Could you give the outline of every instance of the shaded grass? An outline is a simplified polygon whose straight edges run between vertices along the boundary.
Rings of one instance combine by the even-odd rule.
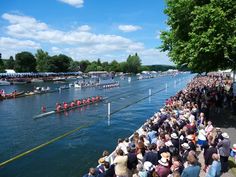
[[[236,164],[234,160],[234,158],[230,157],[229,160],[229,166],[231,171],[234,176],[236,176]]]

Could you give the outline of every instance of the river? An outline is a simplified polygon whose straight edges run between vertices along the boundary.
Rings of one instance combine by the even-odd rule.
[[[154,112],[160,109],[163,105],[166,99],[173,95],[178,91],[186,86],[187,82],[194,76],[189,74],[180,74],[174,77],[172,76],[164,76],[156,78],[144,80],[137,80],[133,78],[129,84],[127,80],[120,81],[120,87],[109,89],[97,89],[93,88],[81,89],[72,88],[59,92],[9,100],[0,101],[0,163],[63,134],[82,126],[86,127],[68,136],[16,160],[0,168],[0,177],[80,177],[87,172],[88,168],[97,166],[97,160],[105,149],[111,152],[114,150],[118,138],[123,138],[128,137],[143,124],[145,120],[152,116]],[[49,111],[54,108],[56,102],[70,101],[77,98],[89,97],[87,96],[100,95],[109,98],[105,101],[84,108],[73,110],[67,113],[55,114],[36,120],[32,118],[40,112],[40,106],[45,105]],[[37,84],[32,84],[2,87],[7,91],[18,90],[29,90],[36,86],[46,85],[52,87],[59,86],[52,83],[39,83]],[[109,122],[107,118],[107,102],[111,102],[111,112],[117,112],[112,114]],[[153,95],[147,99],[150,88]]]

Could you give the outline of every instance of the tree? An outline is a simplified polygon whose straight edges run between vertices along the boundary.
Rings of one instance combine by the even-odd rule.
[[[15,62],[13,58],[13,56],[9,56],[11,57],[6,61],[5,68],[8,69],[14,69]]]
[[[167,7],[164,12],[169,16],[167,23],[170,27],[170,31],[163,31],[161,34],[161,38],[163,42],[161,49],[164,51],[169,51],[169,56],[177,65],[179,67],[186,65],[194,71],[201,72],[207,72],[223,68],[232,67],[232,63],[236,64],[236,21],[235,17],[236,11],[236,0],[194,0],[190,1],[182,0],[167,0]]]
[[[134,73],[138,73],[140,70],[141,65],[141,61],[137,53],[134,54],[136,55],[131,56],[133,55],[129,55],[127,59],[127,72]]]
[[[70,64],[69,71],[77,72],[80,71],[80,62],[76,61],[71,61]]]
[[[97,59],[97,64],[98,66],[102,66],[102,64],[100,58]]]
[[[93,62],[89,65],[88,65],[85,72],[96,71],[97,71],[97,66],[98,68],[97,63],[98,62]]]
[[[0,58],[0,73],[5,72],[5,68],[3,60]]]
[[[80,70],[81,72],[85,72],[87,67],[88,67],[89,64],[90,66],[90,62],[87,60],[81,60],[80,63]]]
[[[127,62],[121,62],[120,65],[120,71],[125,73],[128,72],[127,69]]]
[[[120,66],[120,64],[115,60],[113,60],[110,65],[110,71],[118,72],[121,71]]]
[[[144,65],[140,67],[140,71],[150,71],[150,67],[146,66],[144,66]]]
[[[37,67],[36,68],[38,72],[44,72],[48,71],[48,61],[49,57],[48,52],[43,51],[42,49],[38,49],[35,55],[37,63]]]
[[[49,57],[48,64],[48,71],[51,72],[68,72],[69,70],[70,64],[72,60],[71,58],[65,55],[61,54],[59,55],[55,55],[51,57]]]
[[[17,73],[18,72],[35,72],[36,70],[36,60],[33,55],[29,52],[23,51],[25,52],[17,53],[15,56],[15,67],[14,67]]]
[[[108,62],[104,62],[103,61],[102,66],[105,71],[109,71],[110,70],[109,67],[109,63]]]

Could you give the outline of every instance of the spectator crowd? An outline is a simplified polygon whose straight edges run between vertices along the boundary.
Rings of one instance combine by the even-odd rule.
[[[119,139],[116,149],[111,155],[106,150],[98,161],[99,165],[95,168],[91,168],[83,177],[181,177],[199,177],[201,168],[205,171],[207,177],[218,177],[227,172],[229,168],[228,161],[230,154],[236,152],[236,145],[234,144],[232,149],[229,135],[225,132],[222,132],[220,128],[214,127],[214,118],[209,115],[210,110],[219,113],[226,107],[230,107],[233,96],[232,93],[232,82],[228,77],[219,75],[210,75],[206,76],[197,76],[188,84],[186,88],[180,91],[175,95],[166,100],[165,105],[160,111],[154,114],[151,118],[147,120],[141,128],[135,132],[131,138]],[[198,161],[198,155],[202,150],[204,158],[204,165]]]

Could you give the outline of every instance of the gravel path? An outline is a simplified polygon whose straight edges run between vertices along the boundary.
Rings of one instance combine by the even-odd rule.
[[[229,135],[231,142],[231,146],[234,144],[236,144],[236,115],[233,115],[230,109],[225,109],[225,110],[218,113],[213,110],[210,111],[210,119],[213,122],[214,126],[219,127],[221,128],[222,132],[227,132]],[[222,177],[235,177],[233,173],[232,173],[230,169],[228,172],[223,174]],[[200,152],[199,157],[199,162],[204,165],[204,161],[203,152]],[[206,176],[206,174],[203,170],[204,166],[202,166],[200,177],[202,177]]]

